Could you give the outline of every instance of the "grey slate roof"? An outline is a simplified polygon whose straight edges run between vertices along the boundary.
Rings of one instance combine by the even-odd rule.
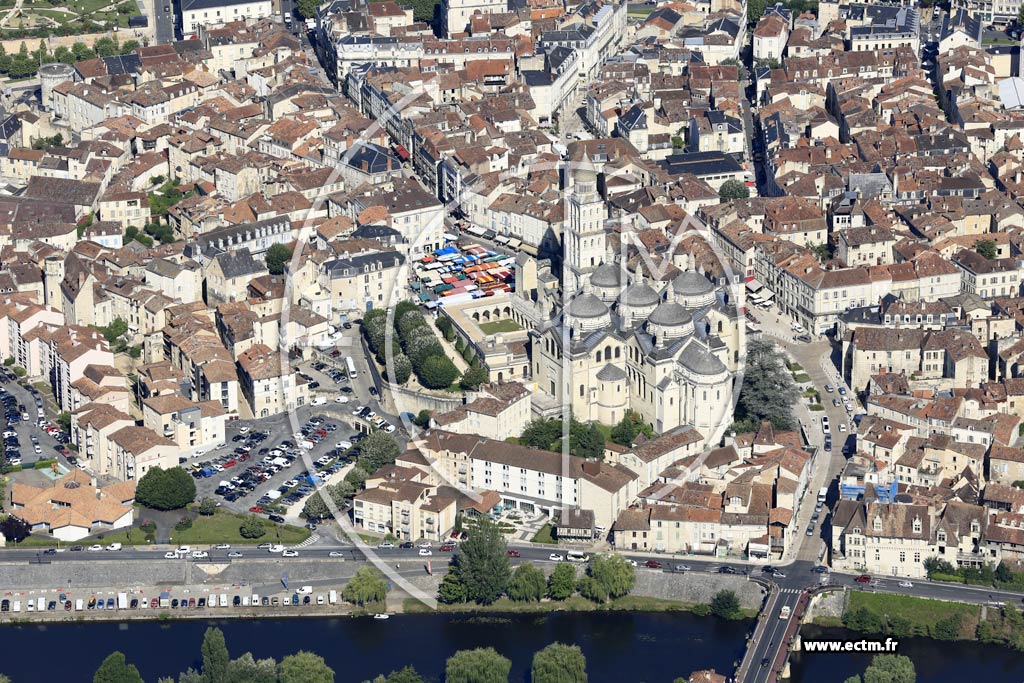
[[[695,296],[707,294],[714,290],[714,286],[705,277],[694,271],[686,271],[675,278],[672,284],[673,290],[676,293],[685,296]]]
[[[673,302],[663,302],[654,310],[648,318],[649,322],[665,327],[685,325],[692,322],[692,316],[680,304]]]
[[[690,343],[683,350],[678,360],[681,364],[695,373],[707,375],[715,375],[725,371],[725,367],[720,360],[703,349],[696,343]]]
[[[603,302],[591,293],[583,293],[571,301],[568,307],[568,312],[570,316],[580,318],[594,318],[599,317],[608,313],[608,308]]]

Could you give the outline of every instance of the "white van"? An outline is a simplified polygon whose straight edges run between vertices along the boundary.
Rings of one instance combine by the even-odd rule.
[[[329,590],[328,600],[329,604],[334,605],[337,603],[337,590]]]
[[[566,555],[566,559],[571,562],[584,563],[588,562],[590,560],[590,556],[582,552],[578,551],[568,551]]]
[[[76,599],[75,604],[75,610],[78,611],[82,611],[84,608],[84,600],[82,599]]]
[[[260,597],[258,594],[254,593],[255,594],[252,594],[251,602],[251,606],[256,607],[260,605]]]
[[[212,595],[208,597],[207,603],[208,607],[213,608],[217,607],[217,595]]]
[[[219,607],[228,607],[228,597],[225,593],[221,593],[219,597]]]
[[[41,612],[46,610],[46,601],[44,597],[39,597],[37,600],[36,610]]]
[[[12,612],[16,613],[21,611],[21,603],[19,600],[15,600],[12,605]]]

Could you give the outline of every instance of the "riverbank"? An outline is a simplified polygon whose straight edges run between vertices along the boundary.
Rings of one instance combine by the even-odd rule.
[[[851,590],[846,597],[846,604],[841,617],[830,614],[817,615],[811,623],[820,627],[840,627],[862,634],[900,638],[925,638],[941,641],[979,642],[1003,646],[1019,651],[1024,649],[1024,615],[1012,604],[981,605],[921,598],[911,596]]]
[[[438,604],[436,610],[412,598],[407,598],[403,604],[403,613],[420,614],[430,612],[453,614],[547,613],[556,612],[591,612],[614,611],[639,612],[687,612],[699,617],[710,616],[710,606],[706,603],[693,603],[639,595],[630,595],[604,603],[596,603],[580,596],[573,596],[563,601],[555,601],[547,599],[537,602],[516,602],[504,597],[490,605],[481,605],[468,603],[454,604]],[[746,608],[741,610],[746,621],[756,618],[758,610]]]

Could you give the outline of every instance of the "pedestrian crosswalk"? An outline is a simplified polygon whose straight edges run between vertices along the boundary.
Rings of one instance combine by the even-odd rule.
[[[779,593],[795,594],[799,594],[803,592],[803,589],[797,588],[781,588]]]

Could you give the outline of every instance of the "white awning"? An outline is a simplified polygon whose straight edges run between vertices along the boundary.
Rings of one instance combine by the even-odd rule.
[[[755,278],[745,283],[747,289],[751,292],[758,292],[764,286]]]

